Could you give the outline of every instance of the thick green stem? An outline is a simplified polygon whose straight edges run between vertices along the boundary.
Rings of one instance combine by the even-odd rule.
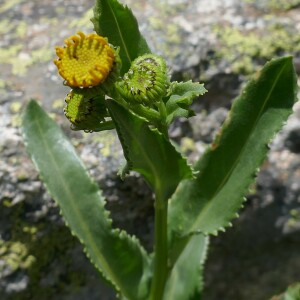
[[[115,89],[110,92],[110,96],[123,106],[130,110],[131,110],[139,116],[141,116],[145,118],[154,124],[159,124],[160,122],[160,113],[155,110],[151,108],[145,107],[144,106],[139,104],[133,105],[131,105],[122,98],[118,92],[117,89]]]
[[[99,132],[98,131],[110,130],[115,128],[114,122],[112,121],[106,121],[104,122],[99,124],[98,128],[93,131]]]
[[[155,205],[155,226],[154,249],[154,273],[152,285],[151,289],[151,293],[150,300],[162,300],[165,284],[167,278],[168,266],[168,258],[167,221],[167,202],[157,197]]]
[[[134,105],[128,106],[132,111],[136,113],[136,114],[145,118],[151,122],[155,124],[160,122],[160,114],[155,110],[151,108],[145,107],[142,105],[141,105],[137,104],[139,105]]]
[[[168,139],[168,128],[166,122],[167,114],[166,107],[164,103],[161,98],[161,100],[157,103],[158,111],[159,109],[160,119],[160,124],[159,129],[162,134],[164,134],[167,139]]]

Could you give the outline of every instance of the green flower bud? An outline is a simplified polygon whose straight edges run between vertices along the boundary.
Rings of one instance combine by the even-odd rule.
[[[170,84],[166,64],[163,58],[159,56],[151,54],[147,54],[137,58],[133,61],[129,70],[123,77],[123,80],[118,83],[117,87],[122,96],[129,102],[133,103],[138,103],[147,105],[151,106],[162,99],[166,95],[169,84]]]
[[[64,109],[64,113],[71,123],[71,129],[76,130],[83,130],[87,132],[98,131],[99,125],[100,123],[105,121],[105,117],[109,116],[107,109],[105,105],[105,97],[103,93],[100,89],[94,88],[77,88],[70,91],[65,99],[66,105]]]

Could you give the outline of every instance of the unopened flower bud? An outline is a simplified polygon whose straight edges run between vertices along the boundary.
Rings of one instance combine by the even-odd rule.
[[[146,105],[151,106],[156,102],[158,102],[166,95],[169,84],[169,79],[167,71],[167,67],[165,62],[163,58],[159,56],[151,54],[146,54],[139,57],[133,61],[129,70],[123,77],[123,80],[118,83],[117,87],[122,96],[128,101],[132,103],[141,103]]]
[[[65,101],[67,105],[64,110],[66,116],[72,124],[70,129],[77,130],[83,130],[88,132],[97,131],[100,123],[105,121],[105,117],[109,115],[105,104],[105,100],[104,96],[99,89],[88,88],[80,89],[82,88],[77,88],[70,91],[67,95]]]

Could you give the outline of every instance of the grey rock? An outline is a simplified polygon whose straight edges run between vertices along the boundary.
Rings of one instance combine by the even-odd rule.
[[[285,146],[291,151],[295,153],[300,153],[300,124],[298,124],[298,127],[290,131],[285,141]]]
[[[17,293],[15,292],[20,292],[26,288],[28,284],[29,280],[28,276],[23,276],[19,275],[21,276],[16,276],[16,278],[14,278],[14,280],[7,282],[5,289],[8,294]]]
[[[196,141],[200,140],[207,143],[210,143],[215,135],[218,131],[225,119],[228,113],[227,109],[221,107],[213,111],[209,114],[207,115],[203,112],[190,119],[190,123],[193,131],[193,136]]]

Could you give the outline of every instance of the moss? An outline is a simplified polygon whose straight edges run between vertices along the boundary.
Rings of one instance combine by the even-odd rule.
[[[263,32],[243,31],[237,28],[227,27],[216,27],[215,30],[218,36],[220,46],[216,52],[218,58],[227,60],[230,63],[232,72],[246,74],[250,74],[257,70],[259,64],[271,59],[273,57],[300,52],[300,37],[292,26],[292,23],[288,26],[278,23],[273,23],[266,28]]]

